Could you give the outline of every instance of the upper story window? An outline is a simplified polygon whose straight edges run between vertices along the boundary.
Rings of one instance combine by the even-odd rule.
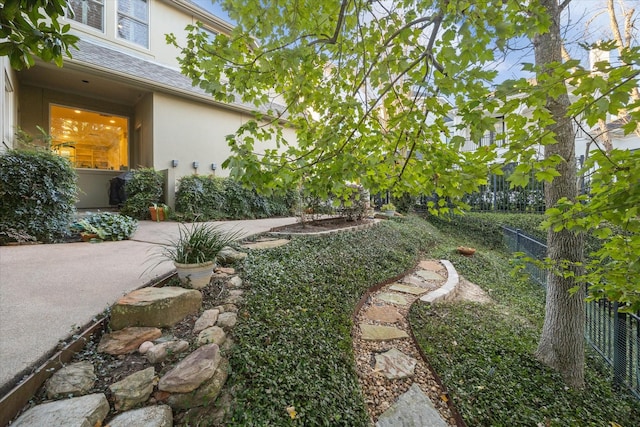
[[[144,47],[149,47],[149,38],[148,13],[149,9],[148,0],[118,0],[117,15],[117,29],[118,37],[129,41]]]
[[[104,32],[104,0],[70,0],[68,4],[72,10],[74,15],[71,19],[78,22]]]

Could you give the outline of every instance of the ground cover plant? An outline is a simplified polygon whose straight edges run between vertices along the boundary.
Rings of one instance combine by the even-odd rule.
[[[544,426],[604,426],[614,422],[626,427],[640,425],[640,404],[625,393],[617,393],[612,390],[610,376],[596,356],[587,352],[586,387],[583,391],[566,388],[560,375],[538,362],[533,356],[544,318],[544,290],[526,279],[512,277],[508,254],[483,243],[482,239],[471,237],[465,230],[438,222],[444,232],[437,234],[438,245],[429,250],[430,257],[451,259],[460,274],[482,287],[496,301],[488,305],[466,302],[451,303],[438,306],[414,305],[411,310],[410,319],[414,333],[432,365],[450,392],[454,404],[468,425],[483,426],[539,425]],[[469,258],[454,254],[455,247],[462,243],[479,248],[474,256]]]
[[[356,303],[370,286],[400,274],[414,266],[421,252],[434,242],[432,237],[416,218],[402,221],[390,221],[365,231],[318,237],[297,237],[288,245],[273,250],[251,252],[245,263],[244,278],[251,288],[234,334],[235,346],[230,359],[233,374],[230,379],[234,397],[234,410],[227,425],[288,425],[367,426],[369,421],[354,368],[351,340],[352,316]],[[287,412],[287,408],[295,410],[294,414]]]

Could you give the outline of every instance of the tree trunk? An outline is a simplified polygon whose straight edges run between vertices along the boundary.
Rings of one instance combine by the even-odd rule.
[[[584,329],[585,315],[584,288],[581,284],[578,292],[570,294],[570,289],[579,284],[571,277],[566,278],[549,272],[548,279],[544,326],[535,356],[542,362],[559,371],[568,385],[575,388],[584,387]],[[545,158],[558,153],[564,160],[557,168],[560,174],[549,184],[545,186],[545,201],[548,208],[554,206],[560,198],[566,197],[574,201],[577,195],[576,174],[575,143],[571,122],[567,117],[567,109],[570,104],[567,91],[556,98],[548,98],[546,106],[553,116],[555,123],[550,130],[555,133],[557,143],[545,146]],[[541,0],[541,4],[546,8],[552,21],[549,31],[534,38],[535,64],[542,68],[537,73],[545,73],[547,64],[562,61],[562,40],[559,27],[560,11],[556,0]],[[556,232],[551,228],[548,232],[548,256],[556,264],[566,260],[573,262],[581,262],[583,254],[583,237],[567,230]],[[578,267],[569,268],[578,274]]]

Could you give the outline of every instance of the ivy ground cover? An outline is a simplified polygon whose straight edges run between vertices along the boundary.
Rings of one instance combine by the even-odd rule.
[[[512,277],[508,254],[492,243],[494,238],[480,236],[476,230],[468,232],[459,221],[452,227],[438,221],[442,233],[433,228],[438,244],[429,249],[429,256],[436,258],[449,258],[459,273],[484,289],[495,302],[487,305],[468,302],[456,302],[436,306],[414,305],[409,316],[412,329],[431,364],[438,373],[451,394],[454,404],[469,426],[640,426],[640,403],[629,395],[612,389],[610,375],[598,357],[587,351],[586,386],[585,390],[572,390],[566,387],[559,375],[538,362],[533,355],[536,348],[544,317],[544,289],[526,279]],[[468,258],[455,254],[455,248],[462,243],[479,249],[473,257]]]
[[[275,249],[251,252],[245,263],[243,278],[251,286],[233,336],[236,344],[230,358],[233,374],[230,378],[234,392],[234,411],[228,424],[246,426],[288,425],[365,426],[370,424],[355,372],[351,343],[352,315],[356,304],[370,286],[400,274],[414,266],[421,253],[433,243],[433,238],[420,219],[406,219],[401,221],[387,221],[371,229],[353,233],[342,233],[325,237],[296,237],[288,245]]]

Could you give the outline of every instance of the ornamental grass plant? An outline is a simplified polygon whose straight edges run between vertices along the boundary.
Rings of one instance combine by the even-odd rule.
[[[220,250],[240,237],[243,233],[238,230],[227,231],[222,229],[218,226],[210,223],[192,223],[189,225],[183,223],[179,225],[179,232],[177,237],[170,240],[161,250],[161,257],[179,264],[197,264],[214,261]]]

